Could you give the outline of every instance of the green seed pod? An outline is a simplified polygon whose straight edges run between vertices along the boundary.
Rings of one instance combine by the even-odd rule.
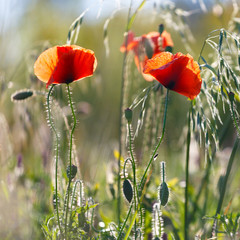
[[[127,119],[128,123],[131,123],[132,121],[132,110],[130,108],[126,108],[128,109],[125,109],[125,118]]]
[[[30,89],[27,89],[23,90],[17,91],[11,95],[11,100],[14,101],[22,101],[27,99],[33,96],[34,95],[34,91]]]
[[[173,48],[170,46],[166,46],[165,51],[167,52],[171,52],[172,53],[173,52]]]
[[[66,172],[67,170],[67,175],[68,179],[70,179],[71,180],[75,177],[77,173],[77,166],[76,166],[72,164],[71,169],[71,179],[70,178],[70,166],[68,166]]]
[[[154,51],[153,53],[153,47],[150,41],[151,40],[149,40],[146,38],[145,37],[144,45],[146,53],[148,58],[151,59],[153,55]]]
[[[164,30],[164,25],[162,24],[159,25],[159,29],[160,37],[163,32]]]
[[[168,203],[169,195],[169,190],[167,185],[166,182],[162,182],[160,186],[159,193],[160,204],[163,206],[164,206]]]
[[[129,180],[127,179],[125,179],[123,183],[123,192],[125,197],[129,203],[131,203],[133,196],[133,189],[131,184]]]

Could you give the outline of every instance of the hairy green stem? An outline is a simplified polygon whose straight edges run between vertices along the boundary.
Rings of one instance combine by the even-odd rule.
[[[69,176],[69,180],[67,190],[67,199],[66,208],[65,225],[65,231],[66,239],[68,238],[67,235],[67,229],[68,213],[69,205],[70,191],[70,187],[72,179],[72,157],[73,139],[73,135],[76,125],[76,118],[75,114],[71,97],[71,92],[69,84],[67,84],[67,91],[68,95],[69,103],[71,110],[73,119],[73,123],[71,132],[70,137],[69,154],[69,169],[70,167]]]
[[[188,124],[187,142],[186,157],[185,174],[185,180],[186,184],[185,189],[185,197],[184,214],[184,234],[185,238],[183,239],[187,240],[189,239],[188,232],[189,232],[188,229],[189,226],[188,221],[188,194],[189,176],[189,160],[190,150],[191,132],[191,115],[192,107],[192,103],[191,101],[190,111],[189,109]]]
[[[56,141],[55,162],[55,195],[56,209],[57,221],[60,232],[60,236],[63,236],[61,227],[60,222],[59,214],[58,197],[58,180],[57,176],[58,168],[59,148],[59,141],[58,134],[53,122],[51,113],[50,102],[50,97],[53,89],[55,85],[51,85],[51,86],[48,93],[47,98],[47,103],[48,117],[49,123],[55,135]]]
[[[132,202],[129,208],[127,215],[121,228],[119,232],[119,234],[117,240],[120,240],[121,238],[122,233],[124,228],[125,228],[127,221],[131,213],[132,208],[133,206],[133,202]]]
[[[132,145],[132,138],[131,129],[131,125],[132,124],[128,123],[128,128],[129,144],[129,150],[132,161],[131,160],[132,165],[133,175],[134,194],[134,205],[135,213],[137,210],[137,203],[139,203],[139,196],[137,187],[136,174],[135,160],[134,157]],[[135,240],[137,236],[136,233],[136,220],[135,222]],[[141,215],[141,224],[142,222],[142,213]]]
[[[124,239],[127,239],[131,231],[133,225],[137,216],[137,214],[140,208],[142,197],[143,199],[144,194],[143,183],[146,181],[144,181],[149,168],[153,160],[160,145],[163,139],[165,131],[166,122],[167,110],[168,104],[168,100],[169,90],[167,89],[166,97],[165,102],[165,107],[164,112],[163,123],[162,134],[156,147],[154,151],[142,177],[139,186],[140,191],[141,189],[141,195],[140,200],[138,204],[137,209],[133,217],[130,225]],[[128,213],[122,226],[119,233],[117,240],[121,239],[121,235],[125,227],[131,212],[133,205],[133,203],[132,203],[129,208]]]

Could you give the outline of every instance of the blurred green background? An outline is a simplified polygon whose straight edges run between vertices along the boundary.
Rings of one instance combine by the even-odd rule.
[[[45,97],[39,94],[30,100],[16,103],[11,101],[11,95],[18,90],[28,88],[38,91],[47,92],[45,84],[36,79],[33,73],[33,64],[39,54],[45,49],[51,46],[65,44],[70,25],[78,16],[88,8],[81,26],[77,44],[83,47],[91,49],[95,52],[98,62],[98,66],[93,77],[72,84],[74,102],[76,103],[78,123],[75,135],[77,155],[80,165],[80,174],[86,185],[90,185],[89,189],[99,188],[97,183],[105,183],[110,166],[116,162],[113,151],[118,148],[119,111],[123,55],[119,50],[122,43],[127,21],[127,13],[130,1],[119,1],[43,0],[0,0],[0,89],[1,93],[0,104],[0,153],[1,157],[0,180],[0,239],[41,239],[40,223],[51,210],[51,182],[54,164],[52,153],[54,142],[47,124],[45,104]],[[161,5],[159,1],[147,1],[142,11],[138,13],[132,28],[137,36],[153,31],[157,31],[159,24],[163,23],[167,31],[171,33],[174,44],[174,52],[190,53],[196,60],[206,37],[212,30],[228,26],[233,9],[230,1],[178,1],[171,3],[169,9]],[[183,178],[183,162],[182,136],[186,122],[186,113],[188,109],[187,99],[173,92],[171,93],[164,149],[160,150],[162,160],[167,162],[168,178]],[[136,70],[133,65],[135,88],[129,98],[129,105],[136,94],[149,85]],[[55,95],[64,111],[68,112],[66,100],[65,86],[59,86]],[[104,27],[109,19],[107,35],[110,50],[107,57],[104,42]],[[62,161],[66,161],[68,144],[62,141],[60,145]],[[100,196],[105,195],[105,184],[100,184],[99,189]],[[139,5],[140,1],[134,1],[133,10]],[[58,126],[63,126],[63,120],[59,120]],[[141,150],[136,145],[136,152],[140,154]],[[55,119],[62,119],[61,115],[56,115]],[[66,130],[60,134],[66,137]],[[55,106],[56,114],[60,110]],[[228,144],[232,141],[230,136]]]

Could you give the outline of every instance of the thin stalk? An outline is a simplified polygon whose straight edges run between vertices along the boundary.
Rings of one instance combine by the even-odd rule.
[[[74,202],[74,198],[76,191],[77,184],[79,184],[79,189],[80,199],[79,197],[80,203],[79,202],[81,208],[82,206],[82,182],[81,180],[77,180],[77,182],[76,180],[73,188],[73,191],[71,205],[71,213],[72,211]]]
[[[232,114],[233,122],[237,130],[237,133],[238,135],[235,141],[230,158],[228,164],[227,169],[223,182],[221,189],[220,196],[216,212],[215,217],[219,214],[220,214],[224,198],[225,195],[228,178],[230,174],[231,170],[234,160],[237,149],[239,144],[240,130],[238,126],[237,121],[235,114],[233,105],[233,101],[231,101],[230,104],[231,104],[230,109]],[[212,234],[216,234],[217,237],[217,234],[216,230],[217,228],[217,219],[215,218],[212,229],[213,229]]]
[[[121,228],[117,239],[118,240],[122,239],[121,238],[122,233],[124,228],[125,228],[127,221],[131,213],[132,207],[133,207],[133,203],[131,203],[131,204],[128,211],[127,215]]]
[[[70,136],[69,156],[69,169],[70,167],[69,176],[69,180],[67,190],[67,199],[66,208],[65,225],[65,230],[66,240],[67,238],[67,227],[68,213],[70,193],[70,188],[72,177],[71,179],[72,173],[72,157],[73,139],[73,135],[76,125],[76,118],[75,114],[71,97],[71,93],[69,84],[67,84],[67,90],[69,102],[70,107],[72,112],[73,122],[72,128]]]
[[[198,202],[202,193],[204,188],[208,186],[207,185],[209,180],[209,176],[211,171],[211,166],[214,160],[216,153],[217,150],[215,146],[213,150],[212,149],[212,154],[211,158],[209,155],[207,165],[205,172],[205,174],[201,182],[201,184],[195,199],[194,202],[193,206],[193,210],[189,218],[190,223],[195,217],[196,212],[198,207]],[[222,141],[223,140],[225,135],[228,130],[228,124],[230,123],[231,117],[229,117],[226,122],[224,126],[221,129],[219,139],[219,145],[221,145]]]
[[[47,105],[48,115],[49,123],[55,135],[56,141],[55,162],[56,160],[55,167],[55,193],[56,209],[57,221],[60,232],[60,236],[64,236],[63,235],[60,223],[58,203],[58,180],[57,176],[58,168],[59,150],[59,141],[58,134],[53,122],[51,113],[50,102],[50,97],[53,89],[55,85],[51,85],[51,86],[48,93],[47,98]]]
[[[198,207],[198,202],[203,191],[203,190],[206,186],[208,182],[211,166],[211,162],[209,158],[208,161],[206,169],[205,174],[201,182],[201,184],[195,199],[193,206],[193,210],[189,217],[189,222],[191,222],[195,217],[196,212]]]
[[[132,143],[131,124],[129,122],[128,124],[128,128],[129,144],[129,150],[132,161],[131,160],[132,165],[133,175],[134,194],[134,207],[136,213],[137,210],[137,202],[139,202],[139,196],[137,187],[136,174],[136,169],[134,156],[133,152]],[[135,222],[135,233],[136,233],[136,220]],[[142,222],[142,213],[141,215],[141,224]],[[135,234],[135,240],[137,236],[136,234]]]
[[[165,132],[166,118],[167,114],[168,100],[169,91],[167,88],[167,91],[165,101],[165,105],[163,121],[162,134],[157,145],[154,150],[149,162],[148,163],[148,164],[141,179],[139,187],[141,188],[139,189],[141,189],[146,176],[148,170],[151,165],[152,162],[163,139]]]
[[[190,150],[191,132],[191,124],[190,126],[191,120],[192,103],[191,101],[190,111],[189,109],[188,124],[187,142],[186,157],[185,175],[186,186],[185,187],[185,197],[184,214],[184,234],[185,238],[183,239],[187,240],[189,239],[188,232],[189,232],[188,229],[189,224],[188,223],[188,194],[189,176],[189,160]]]
[[[234,144],[228,164],[226,173],[224,177],[223,182],[221,189],[220,196],[218,203],[218,205],[216,211],[215,217],[219,214],[220,214],[224,198],[226,190],[227,183],[232,167],[236,153],[236,152],[238,148],[239,142],[239,138],[237,137]],[[216,222],[216,219],[215,220]]]
[[[118,174],[117,187],[118,191],[117,200],[117,215],[118,223],[120,226],[121,219],[120,221],[120,216],[121,198],[121,162],[122,144],[122,119],[123,105],[124,93],[125,77],[126,61],[127,51],[124,52],[123,61],[122,73],[121,92],[120,98],[119,113],[119,149],[118,168]],[[129,27],[128,27],[130,20],[130,16],[132,5],[132,0],[131,1],[128,13],[126,32],[127,32]],[[127,45],[128,37],[127,35],[125,42],[126,49],[127,49]]]
[[[164,112],[163,123],[162,134],[156,147],[154,151],[146,169],[142,177],[139,185],[139,189],[142,189],[141,194],[140,201],[138,202],[137,211],[135,211],[135,213],[133,217],[130,225],[124,239],[127,239],[131,231],[132,227],[134,223],[138,212],[140,208],[141,202],[144,195],[144,191],[146,184],[145,184],[143,188],[142,186],[148,170],[161,143],[163,139],[165,131],[166,122],[167,110],[168,104],[168,100],[169,90],[167,89],[166,97],[165,102],[165,107]],[[132,206],[133,208],[133,202],[130,206],[127,216],[120,230],[117,240],[121,239],[121,235],[125,227],[131,212]]]
[[[77,185],[79,182],[80,193],[79,191],[80,199],[80,208],[82,205],[82,181],[80,180],[79,180],[75,181],[75,183],[73,189],[71,204],[70,217],[70,224],[72,224],[72,214],[73,208],[75,197],[75,196]]]

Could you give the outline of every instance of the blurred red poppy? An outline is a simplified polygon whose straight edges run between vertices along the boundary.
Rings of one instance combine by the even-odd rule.
[[[152,76],[157,80],[164,86],[169,89],[179,93],[191,99],[193,99],[200,93],[202,81],[200,74],[200,70],[197,62],[193,60],[192,56],[188,54],[187,55],[181,54],[183,53],[178,53],[174,55],[169,52],[164,52],[158,54],[151,59],[147,60],[143,72]]]
[[[140,73],[141,72],[142,73],[144,78],[148,81],[152,81],[154,78],[150,76],[143,73],[143,71],[142,71],[146,61],[150,58],[154,56],[158,53],[163,52],[168,47],[173,47],[173,42],[171,38],[171,36],[168,32],[164,31],[163,31],[161,35],[159,32],[150,32],[147,34],[142,35],[141,37],[135,37],[133,32],[129,31],[127,34],[127,44],[125,43],[120,47],[120,51],[123,52],[128,51],[126,52],[132,51],[134,52],[135,58],[135,63]]]
[[[60,84],[64,83],[68,84],[70,83],[92,75],[95,70],[97,63],[95,56],[93,51],[74,45],[65,45],[61,46],[55,46],[46,50],[42,53],[40,55],[36,61],[34,65],[34,72],[38,79],[46,83],[47,88],[51,84]]]

